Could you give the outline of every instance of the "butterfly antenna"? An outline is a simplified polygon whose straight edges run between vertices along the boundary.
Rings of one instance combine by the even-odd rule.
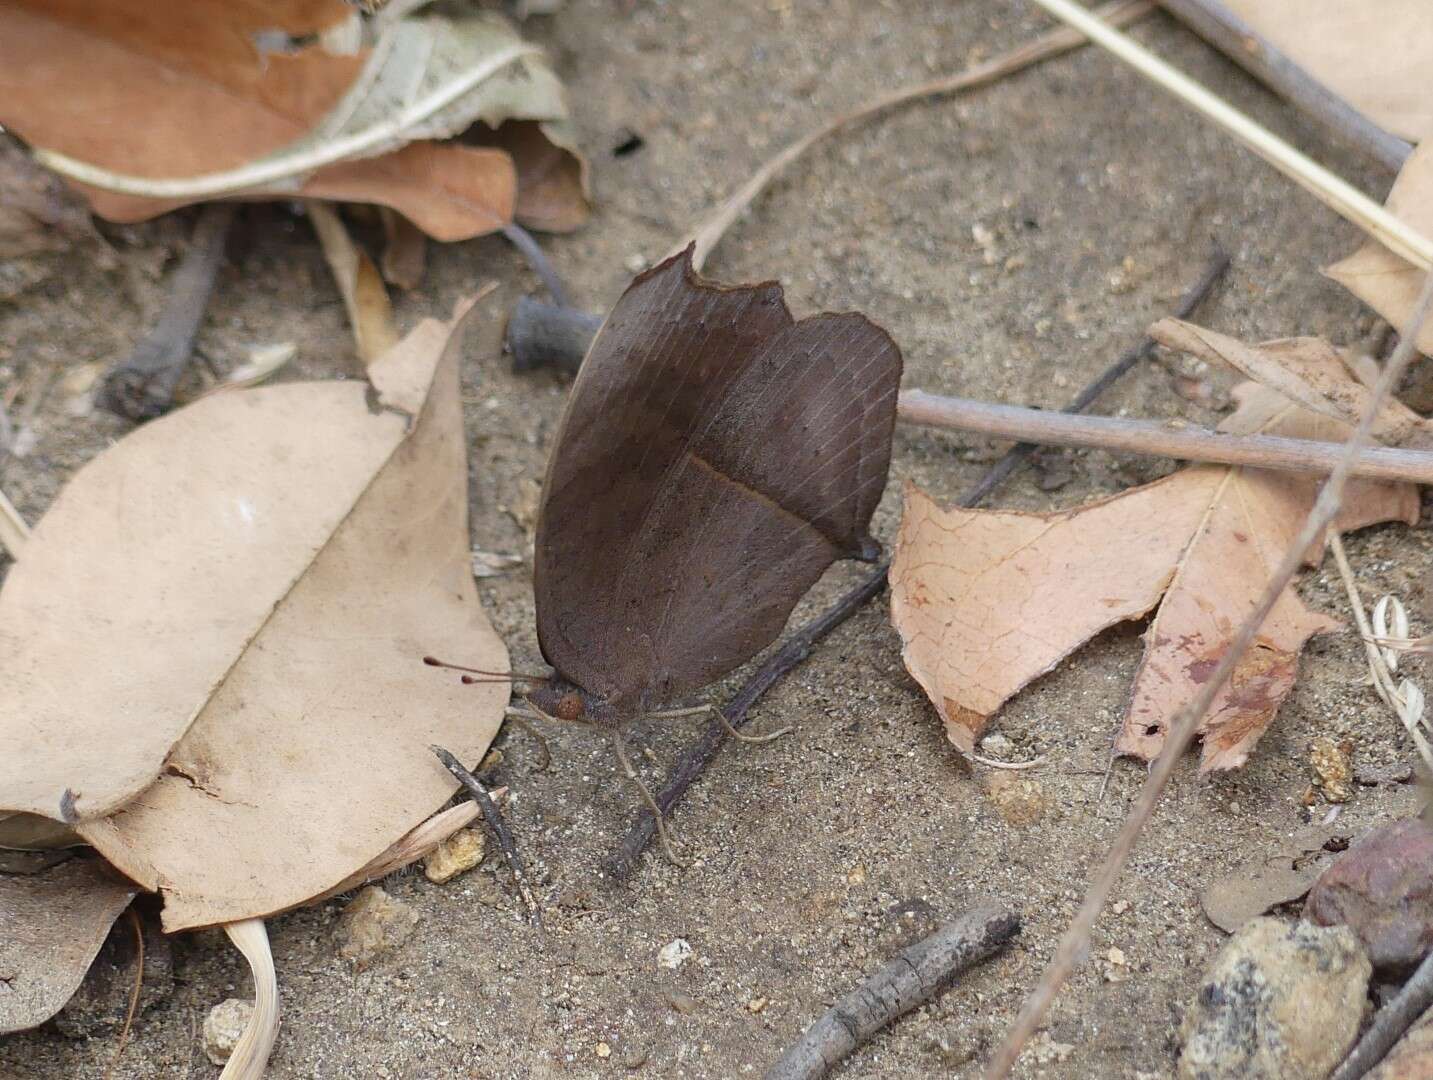
[[[518,680],[539,683],[550,682],[550,676],[519,672],[500,672],[476,668],[443,661],[431,656],[424,656],[423,663],[429,666],[469,673],[464,675],[462,682],[466,685],[495,682],[504,682]],[[482,676],[482,678],[475,678],[471,676]]]

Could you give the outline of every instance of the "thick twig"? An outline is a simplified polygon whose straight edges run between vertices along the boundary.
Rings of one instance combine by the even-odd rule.
[[[946,988],[958,975],[1001,949],[1020,931],[1020,916],[997,904],[987,903],[974,909],[906,949],[844,997],[813,1023],[765,1074],[765,1080],[818,1080],[842,1059],[884,1027]]]
[[[1394,1000],[1377,1013],[1373,1023],[1333,1074],[1330,1080],[1359,1080],[1383,1059],[1417,1019],[1433,1005],[1433,952],[1422,962]]]
[[[195,338],[204,317],[223,257],[225,242],[236,211],[234,203],[211,203],[202,208],[188,248],[170,282],[170,291],[157,323],[131,354],[106,374],[99,400],[104,407],[135,422],[158,417],[173,405],[176,388],[192,355]]]
[[[1270,435],[1229,435],[1189,424],[1097,416],[1075,416],[1034,409],[907,391],[900,395],[897,417],[905,422],[1027,441],[1035,444],[1097,448],[1197,461],[1326,475],[1341,461],[1344,444]],[[1433,452],[1376,446],[1362,450],[1352,470],[1355,477],[1433,484]]]
[[[512,370],[521,372],[550,367],[563,374],[575,374],[603,320],[601,316],[580,309],[542,301],[530,296],[523,296],[516,302],[506,328],[505,345],[512,358]]]
[[[732,728],[744,727],[749,709],[764,693],[809,656],[813,646],[886,588],[889,560],[881,564],[823,614],[794,633],[780,649],[757,670],[722,710]],[[665,815],[670,811],[711,762],[728,735],[723,725],[714,722],[686,749],[665,785],[654,797]],[[655,818],[643,810],[605,866],[607,874],[621,882],[635,870],[641,854],[655,833]],[[1083,411],[1154,346],[1147,334],[1136,347],[1121,355],[1074,398],[1067,411]],[[1007,451],[958,502],[968,508],[979,504],[1027,458],[1030,451],[1021,443]],[[1177,309],[1187,318],[1210,292],[1228,265],[1227,257],[1218,252],[1195,286],[1183,296]]]
[[[1416,354],[1415,341],[1433,303],[1433,274],[1427,274],[1410,324],[1404,328],[1399,346],[1379,376],[1359,424],[1346,445],[1344,456],[1323,486],[1300,531],[1287,548],[1253,611],[1238,629],[1198,694],[1172,720],[1164,749],[1152,766],[1147,780],[1055,954],[986,1072],[986,1080],[999,1080],[1009,1074],[1024,1045],[1042,1021],[1055,996],[1086,949],[1094,922],[1203,718],[1256,639],[1261,626],[1298,571],[1308,551],[1321,539],[1337,514],[1356,457],[1369,442],[1374,421]]]
[[[567,308],[569,304],[568,296],[559,275],[536,239],[530,232],[515,222],[509,222],[502,227],[503,234],[519,251],[547,289],[554,303],[561,308]]]
[[[523,863],[517,851],[515,841],[494,801],[476,778],[452,753],[438,746],[429,747],[443,764],[464,787],[478,804],[490,829],[499,843],[531,922],[540,931],[543,927],[542,915],[534,894],[529,885]]]
[[[1035,0],[1041,7],[1073,27],[1205,116],[1311,194],[1404,260],[1425,271],[1433,268],[1433,240],[1405,223],[1380,204],[1282,140],[1214,94],[1072,0]]]
[[[1230,59],[1271,88],[1284,99],[1331,131],[1337,138],[1394,171],[1398,171],[1412,151],[1411,145],[1377,125],[1298,65],[1248,25],[1219,0],[1158,0],[1161,6]]]

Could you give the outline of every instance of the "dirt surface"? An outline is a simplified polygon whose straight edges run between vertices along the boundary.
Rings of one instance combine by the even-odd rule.
[[[338,899],[270,923],[284,1004],[272,1077],[757,1076],[815,1015],[899,947],[984,896],[1003,897],[1027,918],[1020,943],[860,1050],[835,1074],[845,1078],[974,1075],[1042,968],[1145,775],[1138,763],[1106,763],[1140,652],[1139,625],[1109,631],[1012,702],[995,723],[1020,754],[1049,755],[1033,775],[1048,807],[1034,824],[1009,824],[987,792],[988,775],[963,765],[903,665],[882,601],[853,618],[759,706],[756,725],[794,724],[795,733],[770,745],[729,747],[675,815],[674,830],[695,863],[682,871],[650,856],[630,884],[614,888],[598,871],[636,810],[605,742],[579,729],[548,731],[555,767],[539,774],[534,744],[518,730],[504,733],[498,778],[514,790],[508,812],[548,913],[545,941],[528,928],[498,860],[440,887],[411,872],[384,885],[419,914],[418,932],[397,952],[358,975],[336,953]],[[1199,276],[1213,237],[1234,257],[1232,273],[1200,321],[1248,339],[1317,332],[1356,346],[1377,339],[1381,324],[1317,270],[1355,245],[1354,229],[1109,57],[1088,48],[962,98],[915,106],[841,137],[796,166],[714,253],[707,273],[728,282],[780,277],[795,311],[860,308],[890,330],[906,352],[906,386],[1051,407],[1066,400]],[[1049,27],[1027,3],[768,0],[699,4],[582,0],[527,28],[554,52],[596,169],[597,212],[587,229],[543,242],[580,302],[597,311],[769,154],[825,117],[898,85],[965,66]],[[1359,641],[1347,630],[1312,642],[1297,689],[1243,771],[1201,781],[1189,757],[1095,933],[1094,955],[1064,992],[1020,1076],[1164,1077],[1173,1073],[1179,1015],[1222,937],[1198,909],[1199,889],[1327,810],[1301,806],[1315,736],[1352,739],[1360,765],[1412,760],[1406,740],[1365,683]],[[10,301],[0,301],[0,392],[18,394],[17,413],[46,385],[28,456],[0,461],[0,485],[33,520],[74,470],[128,428],[121,420],[77,408],[63,380],[79,367],[123,355],[163,297],[161,270],[191,226],[181,214],[143,226],[103,228],[114,256],[87,245],[8,268]],[[523,507],[530,507],[566,387],[553,376],[513,377],[498,349],[503,313],[536,281],[502,239],[434,248],[424,285],[399,303],[405,327],[495,277],[465,368],[475,546],[524,553]],[[278,205],[246,209],[200,343],[221,370],[261,342],[297,342],[290,378],[349,378],[358,373],[341,305],[306,221]],[[197,1033],[210,1006],[250,992],[246,966],[217,932],[176,941],[176,992],[138,1022],[114,1077],[213,1076]],[[1176,25],[1154,16],[1135,36],[1378,196],[1392,179],[1351,157]],[[894,536],[905,480],[952,500],[1000,449],[970,438],[903,429],[876,534]],[[1420,631],[1429,629],[1430,534],[1394,525],[1354,537],[1349,550],[1367,592],[1399,591]],[[1027,470],[996,496],[1002,506],[1063,507],[1161,475],[1174,463],[1078,452],[1049,459],[1071,479],[1051,493]],[[55,1079],[104,1075],[115,1039],[70,1040],[49,1029],[0,1041],[0,1075]],[[479,584],[517,668],[537,661],[529,566]],[[1180,395],[1159,363],[1129,376],[1101,407],[1132,416],[1218,418]],[[1410,787],[1358,788],[1343,817],[1356,831],[1410,810]],[[633,733],[654,782],[695,730],[675,721]],[[1347,614],[1332,563],[1299,586],[1315,608]],[[816,613],[861,571],[836,567],[796,616]],[[658,966],[658,949],[682,937],[694,956],[676,972]],[[612,155],[633,131],[646,142],[634,154]]]

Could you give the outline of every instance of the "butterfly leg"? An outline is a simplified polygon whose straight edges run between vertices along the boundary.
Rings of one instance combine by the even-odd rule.
[[[626,776],[638,789],[642,798],[653,815],[658,836],[664,852],[669,861],[679,867],[685,867],[690,864],[676,855],[669,832],[665,825],[663,813],[650,791],[635,770],[627,753],[620,728],[614,726],[610,731],[613,747],[619,762]]]
[[[530,718],[533,714],[549,719],[556,719],[549,717],[529,701],[526,702],[533,713],[511,707],[505,708],[505,716],[516,724],[537,743],[542,753],[542,762],[537,768],[538,773],[549,771],[552,759],[550,748],[545,738],[532,723]]]
[[[708,714],[713,715],[731,737],[744,743],[763,743],[773,740],[791,732],[794,728],[789,725],[772,732],[755,735],[743,733],[732,725],[722,709],[710,702],[704,705],[690,708],[670,710],[650,714],[656,716],[671,717]]]

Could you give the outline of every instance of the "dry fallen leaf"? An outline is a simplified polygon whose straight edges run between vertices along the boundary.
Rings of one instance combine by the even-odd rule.
[[[1200,903],[1209,920],[1226,932],[1234,933],[1248,920],[1263,914],[1279,904],[1289,903],[1303,897],[1352,834],[1347,826],[1339,824],[1331,826],[1315,826],[1297,833],[1263,855],[1242,864],[1231,873],[1211,883],[1200,893]]]
[[[137,891],[135,885],[124,881],[100,860],[73,858],[37,874],[20,876],[0,874],[0,1034],[36,1027],[58,1012],[75,992],[113,925]]]
[[[935,704],[953,744],[969,753],[998,706],[1102,629],[1161,606],[1146,636],[1146,651],[1117,749],[1148,758],[1158,753],[1170,715],[1192,696],[1263,587],[1276,560],[1311,505],[1314,481],[1258,470],[1200,466],[1084,507],[1041,514],[937,508],[925,494],[909,489],[891,575],[893,621],[902,638],[907,667]],[[1309,611],[1290,590],[1267,622],[1260,642],[1206,718],[1203,768],[1231,768],[1241,764],[1293,684],[1297,654],[1308,636],[1337,624]],[[1319,438],[1342,438],[1347,428],[1299,409],[1266,388],[1245,384],[1239,409],[1220,429]],[[1414,487],[1361,483],[1351,486],[1340,527],[1355,528],[1379,520],[1417,520],[1418,498]]]
[[[387,352],[397,341],[398,335],[391,304],[382,278],[370,258],[354,244],[336,209],[321,202],[310,200],[307,204],[307,211],[343,300],[353,334],[359,359],[365,368]]]
[[[427,747],[440,742],[468,761],[480,758],[500,722],[507,689],[497,683],[466,688],[420,663],[429,650],[503,671],[507,654],[478,605],[468,553],[465,450],[456,375],[462,325],[427,320],[370,369],[372,387],[360,382],[299,383],[214,395],[134,432],[79,471],[42,519],[0,593],[1,738],[27,749],[0,762],[1,806],[54,818],[77,817],[79,833],[136,881],[166,894],[166,929],[233,921],[301,904],[377,857],[448,799],[456,785]]]
[[[1424,0],[1358,0],[1354,2],[1295,0],[1225,0],[1230,9],[1299,65],[1382,127],[1415,143],[1433,131],[1433,99],[1428,92],[1427,72],[1433,65],[1433,7]]]
[[[1389,322],[1398,327],[1405,326],[1412,314],[1423,273],[1378,243],[1369,240],[1351,255],[1327,268],[1325,273],[1372,307]],[[1415,149],[1403,167],[1389,194],[1386,205],[1398,218],[1425,235],[1433,233],[1433,143],[1427,143]],[[1425,323],[1417,342],[1420,352],[1433,355],[1433,325]]]
[[[264,55],[255,43],[277,32],[285,43],[347,18],[350,9],[338,0],[271,0],[243,6],[207,1],[163,9],[135,0],[82,3],[78,0],[12,0],[0,6],[0,120],[36,147],[133,179],[189,180],[240,169],[261,171],[214,190],[187,187],[150,196],[80,185],[96,213],[117,221],[142,220],[191,201],[227,194],[314,197],[391,206],[440,241],[462,239],[493,231],[511,220],[517,195],[514,162],[504,150],[426,140],[455,133],[479,117],[498,125],[509,118],[560,122],[566,116],[559,85],[538,52],[489,15],[391,20],[374,49],[339,56],[316,45]]]
[[[1310,411],[1356,426],[1371,400],[1370,388],[1340,351],[1320,337],[1282,339],[1253,345],[1179,319],[1165,318],[1154,324],[1148,333],[1157,342],[1215,364],[1225,364]],[[1375,438],[1389,445],[1423,446],[1430,442],[1430,424],[1396,399],[1391,399],[1383,406],[1371,432]]]

